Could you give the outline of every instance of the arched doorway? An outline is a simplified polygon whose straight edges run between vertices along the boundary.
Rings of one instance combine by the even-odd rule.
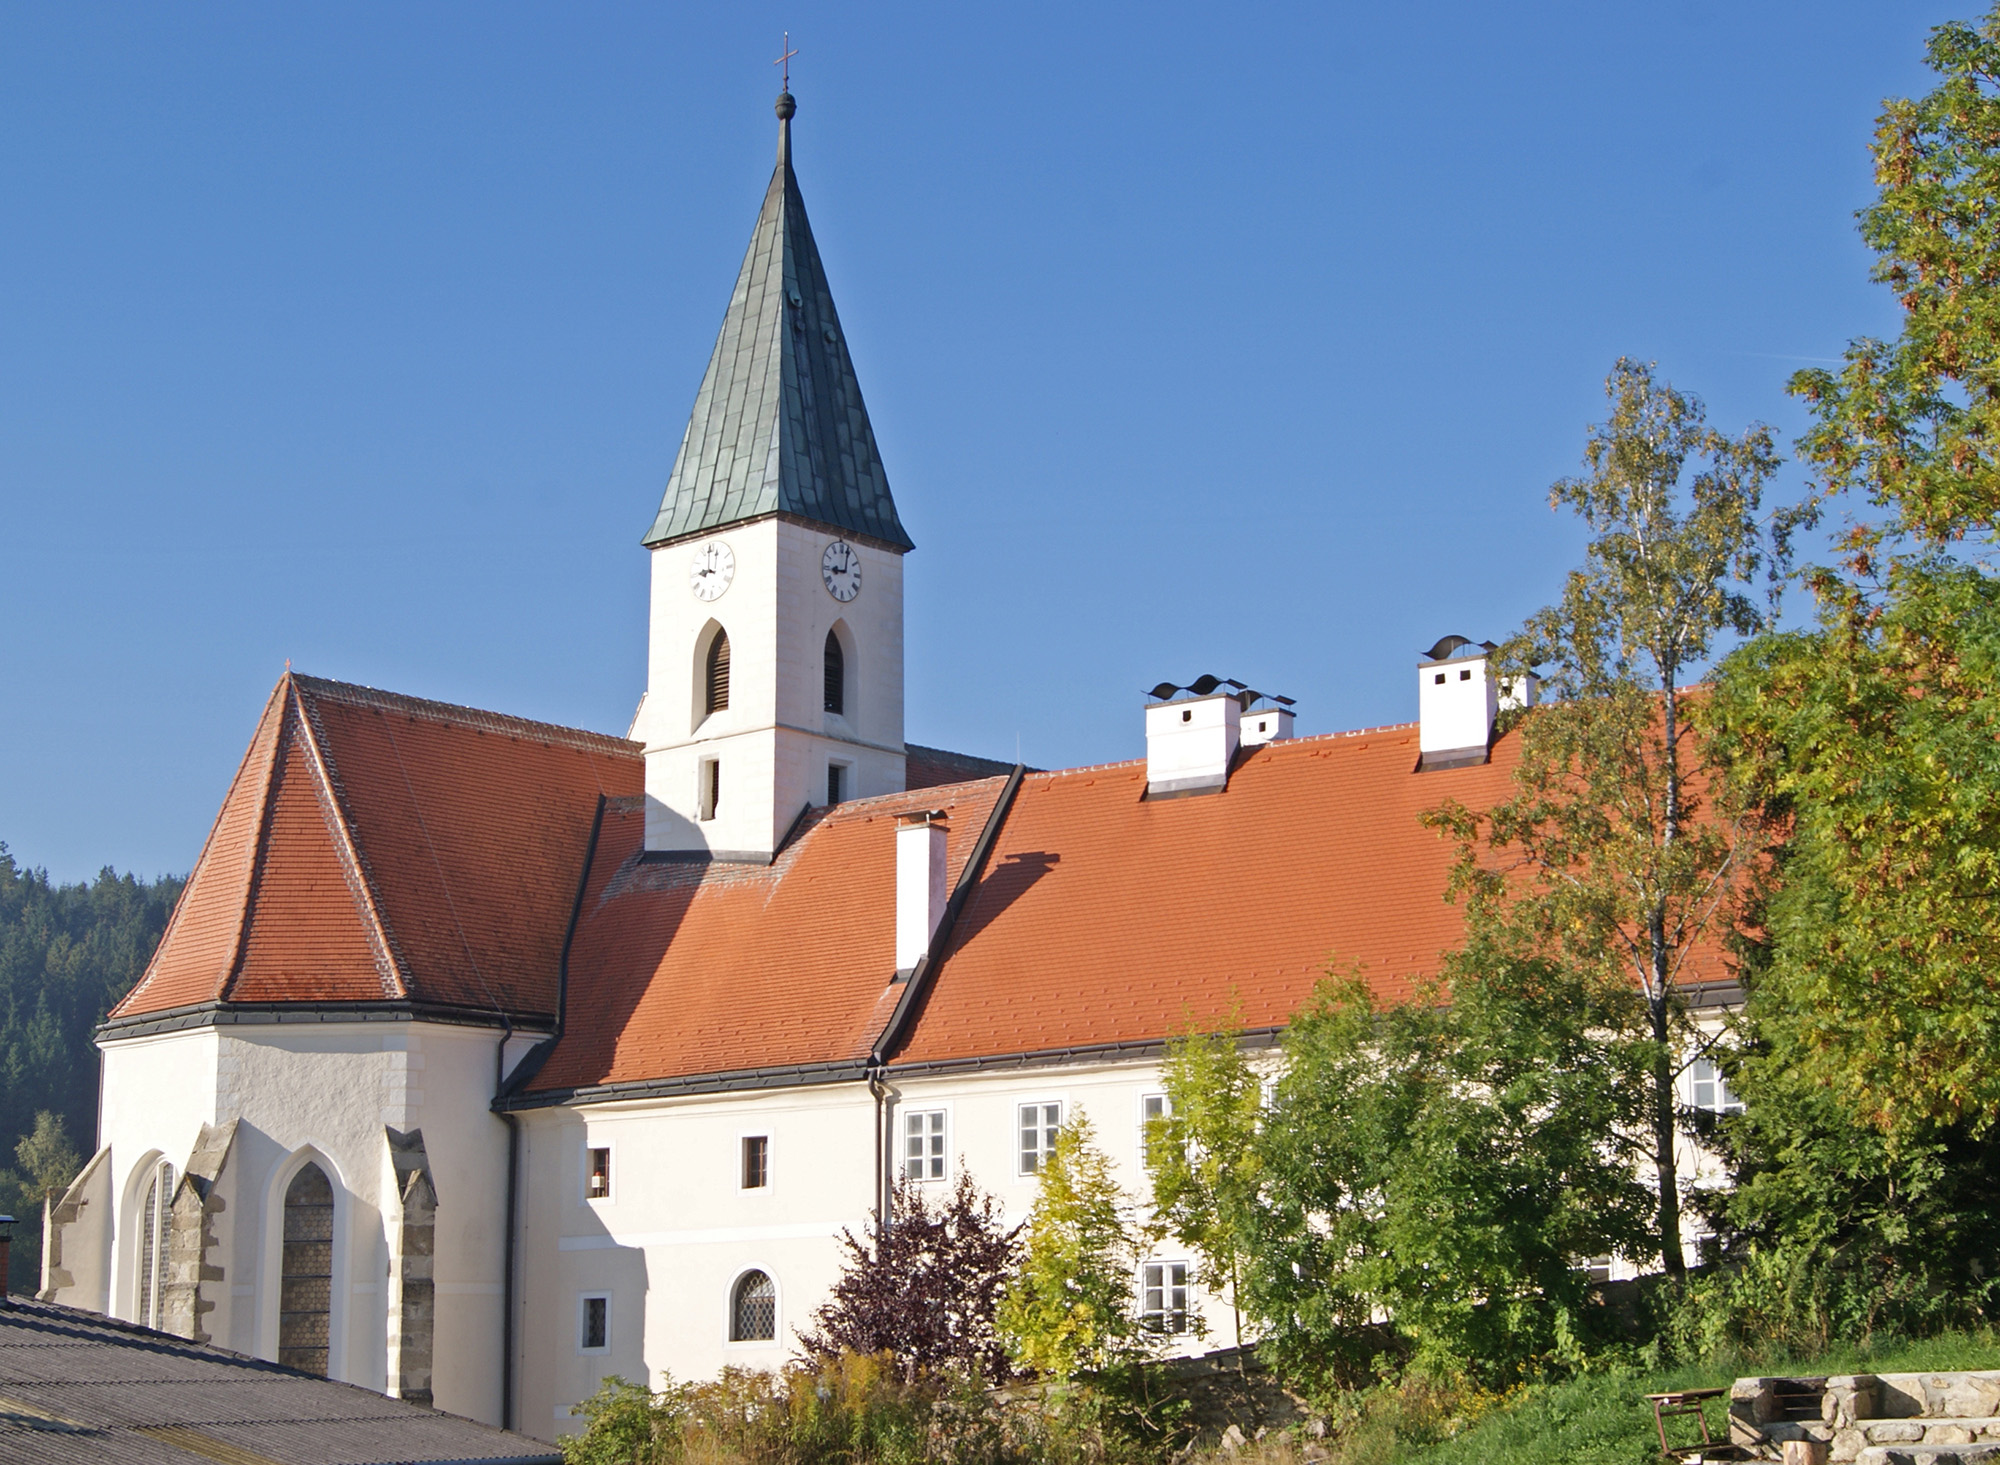
[[[327,1374],[332,1274],[334,1195],[327,1175],[316,1163],[307,1162],[289,1184],[284,1201],[279,1330],[279,1363],[321,1376]]]

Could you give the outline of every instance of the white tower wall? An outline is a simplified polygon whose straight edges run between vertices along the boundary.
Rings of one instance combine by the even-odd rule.
[[[652,553],[648,690],[631,734],[645,745],[648,850],[697,852],[730,859],[767,860],[805,807],[827,799],[829,764],[843,767],[844,798],[899,792],[904,788],[903,699],[903,591],[901,554],[846,538],[861,563],[862,587],[850,602],[835,601],[822,578],[822,555],[842,534],[773,516],[656,548]],[[695,598],[690,577],[697,554],[716,541],[729,546],[735,571],[727,590],[710,602]],[[729,707],[705,713],[706,654],[716,626],[728,633],[731,657]],[[841,640],[845,664],[844,713],[829,713],[824,708],[824,647],[829,630]],[[709,818],[704,765],[717,764],[720,796]]]

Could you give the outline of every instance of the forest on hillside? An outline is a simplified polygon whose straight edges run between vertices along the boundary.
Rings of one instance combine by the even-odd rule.
[[[39,1283],[41,1198],[47,1189],[66,1184],[90,1152],[96,1135],[99,1067],[92,1031],[139,976],[157,944],[185,881],[170,876],[148,881],[105,867],[90,883],[54,884],[44,869],[23,869],[0,841],[0,1075],[0,1213],[17,1217],[9,1275],[11,1289],[30,1289]]]

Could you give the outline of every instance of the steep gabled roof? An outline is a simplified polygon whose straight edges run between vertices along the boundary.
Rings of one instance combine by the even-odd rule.
[[[521,1017],[553,1016],[561,945],[582,878],[599,798],[638,794],[644,783],[639,748],[620,739],[287,673],[277,686],[164,937],[142,979],[110,1015],[114,1020],[207,1004],[401,1002]]]
[[[779,99],[780,133],[778,160],[655,521],[643,540],[649,546],[773,513],[792,515],[903,550],[914,547],[899,519],[791,162],[790,123],[793,102],[788,93]]]

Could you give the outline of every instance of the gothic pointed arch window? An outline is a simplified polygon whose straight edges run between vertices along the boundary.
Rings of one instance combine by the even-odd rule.
[[[845,683],[846,679],[845,656],[837,632],[830,629],[825,640],[823,662],[824,712],[845,715]]]
[[[776,1289],[772,1279],[762,1270],[751,1270],[738,1279],[732,1296],[730,1341],[769,1341],[776,1337]]]
[[[707,651],[705,663],[705,711],[710,714],[727,709],[729,705],[730,683],[730,647],[727,632],[718,627]]]
[[[175,1177],[174,1166],[163,1161],[155,1167],[147,1183],[139,1219],[136,1321],[150,1328],[162,1328],[164,1313],[162,1305],[168,1247],[171,1231],[171,1211]]]
[[[328,1177],[319,1164],[307,1162],[290,1182],[284,1198],[279,1327],[279,1363],[324,1377],[328,1370],[331,1302],[334,1196]]]

